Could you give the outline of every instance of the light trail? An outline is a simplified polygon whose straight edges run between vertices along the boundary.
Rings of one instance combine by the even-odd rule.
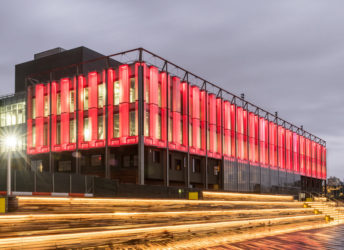
[[[218,210],[196,211],[186,211],[164,212],[124,212],[102,213],[97,213],[87,214],[83,213],[71,214],[46,214],[14,215],[0,215],[0,223],[8,223],[30,221],[45,220],[54,219],[52,220],[61,219],[103,219],[110,218],[116,219],[123,217],[131,217],[135,216],[140,217],[159,217],[166,216],[170,217],[181,216],[204,216],[211,215],[209,216],[220,215],[232,215],[241,214],[245,215],[254,214],[280,213],[303,212],[309,212],[315,210],[312,208],[288,208],[283,210],[279,209],[259,209],[237,210]]]
[[[224,198],[228,197],[239,198],[247,199],[252,198],[260,200],[260,199],[264,200],[268,199],[277,200],[290,201],[294,201],[293,196],[281,195],[265,195],[261,194],[243,193],[230,193],[220,192],[216,192],[202,191],[203,197],[211,197],[218,198],[222,197]]]
[[[304,202],[296,202],[274,201],[240,201],[206,200],[182,200],[154,199],[143,199],[109,198],[90,198],[56,197],[32,197],[18,196],[18,200],[19,206],[21,203],[26,204],[37,204],[37,202],[41,202],[43,204],[53,204],[57,202],[60,204],[64,203],[73,205],[74,204],[92,204],[96,205],[103,204],[116,204],[114,205],[133,204],[138,205],[145,204],[173,204],[177,203],[188,204],[246,204],[260,204],[283,205],[287,206],[292,205],[302,205]]]
[[[225,230],[226,229],[240,226],[240,228],[262,225],[274,225],[283,223],[314,220],[322,218],[322,215],[313,215],[311,216],[299,216],[280,218],[261,219],[237,221],[223,222],[209,223],[193,224],[183,225],[165,226],[141,228],[131,229],[113,230],[97,232],[87,232],[66,234],[35,236],[0,239],[0,247],[16,248],[29,248],[33,246],[38,246],[44,248],[54,246],[67,246],[72,244],[92,242],[92,241],[101,242],[104,240],[108,240],[117,237],[133,237],[138,234],[141,237],[148,234],[157,234],[167,232],[174,234],[177,233],[195,233],[205,231]]]

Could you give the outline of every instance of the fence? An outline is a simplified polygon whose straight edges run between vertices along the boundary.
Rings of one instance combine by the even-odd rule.
[[[33,192],[38,194],[51,193],[58,193],[68,195],[72,193],[75,194],[92,194],[93,196],[102,197],[143,198],[159,198],[182,199],[187,199],[189,192],[198,192],[198,198],[202,199],[202,189],[194,188],[157,186],[119,183],[119,181],[93,176],[79,175],[75,174],[63,173],[36,172],[27,170],[12,170],[12,181],[11,179],[12,192],[22,193]],[[0,191],[6,191],[7,187],[7,171],[3,169],[0,169]]]
[[[94,190],[95,176],[86,176],[74,174],[64,173],[37,172],[25,170],[12,170],[11,188],[12,192],[26,192],[49,193],[87,193],[94,194]],[[7,191],[7,170],[1,169],[0,172],[0,191]]]

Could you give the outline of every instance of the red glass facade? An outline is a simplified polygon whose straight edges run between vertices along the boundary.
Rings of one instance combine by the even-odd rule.
[[[168,145],[169,149],[201,156],[207,155],[211,158],[219,159],[223,157],[234,159],[268,168],[279,169],[311,177],[326,179],[326,148],[318,143],[294,131],[256,114],[236,104],[232,103],[189,83],[145,63],[135,63],[129,65],[125,64],[118,67],[71,78],[65,78],[45,84],[38,84],[28,87],[27,153],[31,155],[50,152],[50,142],[52,152],[73,151],[77,149],[88,149],[110,147],[138,144],[138,122],[142,122],[144,126],[144,144],[165,149]],[[138,96],[139,66],[143,66],[144,117],[143,121],[138,121]]]

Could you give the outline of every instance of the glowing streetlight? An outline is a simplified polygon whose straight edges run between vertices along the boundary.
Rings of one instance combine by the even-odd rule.
[[[15,135],[8,135],[5,139],[5,146],[7,147],[8,153],[8,157],[7,174],[7,196],[10,196],[11,194],[11,151],[15,149],[17,143],[17,139]]]

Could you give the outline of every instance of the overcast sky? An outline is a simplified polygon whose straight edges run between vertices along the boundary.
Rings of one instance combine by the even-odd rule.
[[[343,179],[344,133],[344,14],[344,0],[288,0],[186,1],[110,1],[72,0],[61,1],[2,0],[0,12],[0,95],[14,92],[14,65],[26,61],[32,60],[35,53],[57,47],[69,49],[83,45],[105,54],[109,54],[142,46],[211,81],[238,95],[245,93],[246,99],[272,112],[279,111],[279,116],[297,125],[304,125],[304,129],[327,141],[328,155],[328,176],[335,175]]]

